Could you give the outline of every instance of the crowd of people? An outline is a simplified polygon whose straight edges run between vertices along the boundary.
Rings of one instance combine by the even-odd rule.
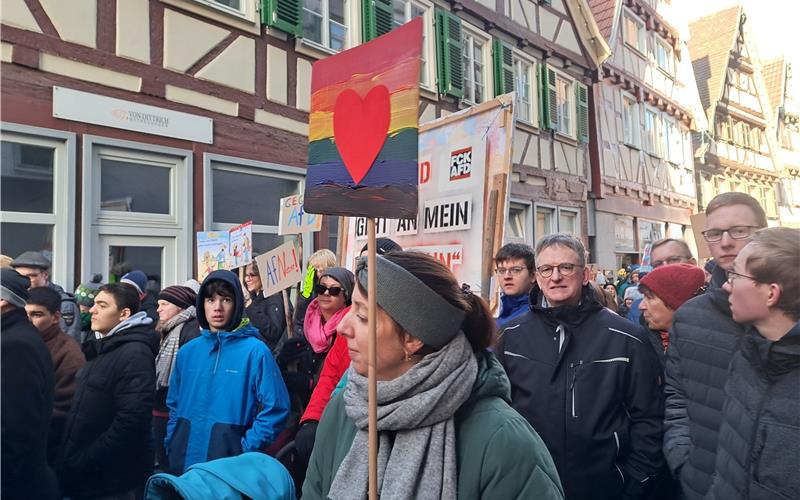
[[[373,293],[377,304],[378,493],[384,499],[522,498],[584,500],[800,499],[800,229],[770,228],[759,202],[744,193],[724,193],[709,201],[703,235],[713,259],[701,268],[684,240],[670,238],[653,242],[648,266],[594,275],[582,240],[562,232],[541,237],[534,247],[519,243],[505,244],[493,258],[500,295],[496,312],[434,257],[403,249],[391,239],[378,238],[375,289],[369,289],[366,246],[350,267],[337,267],[337,257],[327,249],[314,253],[293,300],[265,295],[255,261],[240,273],[223,270],[151,293],[144,273],[135,269],[111,284],[94,277],[70,294],[49,281],[49,260],[38,252],[25,252],[0,270],[0,333],[2,361],[2,498],[12,499],[292,499],[366,499],[368,490],[368,297]]]

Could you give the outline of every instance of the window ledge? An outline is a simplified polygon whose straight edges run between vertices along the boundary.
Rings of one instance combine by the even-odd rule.
[[[642,148],[639,146],[631,143],[625,142],[623,140],[623,144],[628,147],[634,149],[638,151],[641,151]]]
[[[560,132],[554,132],[553,137],[560,142],[574,146],[578,146],[579,143],[578,140],[570,136],[564,134]]]
[[[662,157],[660,154],[647,151],[645,151],[648,155],[654,158],[656,158],[660,160],[663,159],[663,155]]]
[[[419,88],[420,90],[420,97],[423,98],[423,97],[431,101],[435,102],[439,102],[439,97],[438,93],[434,90],[424,86],[420,84]]]
[[[302,54],[312,57],[318,60],[329,56],[338,54],[338,52],[302,38],[295,38],[295,51]]]
[[[627,48],[631,49],[634,53],[640,57],[645,60],[648,60],[648,56],[637,47],[633,45],[626,41],[624,43]]]
[[[260,19],[258,19],[258,12],[254,9],[253,16],[257,19],[253,19],[243,14],[237,14],[214,6],[208,3],[189,0],[162,0],[162,2],[171,6],[180,8],[203,17],[207,19],[217,21],[227,26],[239,29],[255,35],[261,35]]]
[[[516,127],[518,129],[530,133],[537,135],[539,134],[539,128],[534,125],[534,124],[520,120],[521,119],[515,119]]]
[[[666,70],[656,63],[655,65],[656,69],[669,79],[674,80],[675,76],[668,71]]]

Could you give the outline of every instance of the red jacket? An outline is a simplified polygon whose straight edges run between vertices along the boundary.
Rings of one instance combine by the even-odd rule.
[[[337,334],[333,344],[327,355],[322,368],[318,382],[312,393],[309,403],[301,419],[301,423],[307,421],[319,421],[327,404],[331,400],[331,395],[345,372],[349,366],[351,361],[349,356],[346,339],[342,336]]]

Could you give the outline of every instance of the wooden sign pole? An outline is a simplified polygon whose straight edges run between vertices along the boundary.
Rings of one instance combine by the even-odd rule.
[[[376,367],[377,352],[376,339],[377,313],[376,290],[376,223],[374,218],[368,218],[368,333],[369,337],[368,348],[368,420],[369,474],[369,500],[377,500],[377,480],[378,476],[377,467],[378,437],[377,424],[377,390]]]

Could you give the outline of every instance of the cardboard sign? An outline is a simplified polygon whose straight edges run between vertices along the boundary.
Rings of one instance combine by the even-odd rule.
[[[224,269],[230,269],[229,255],[228,252],[230,241],[230,234],[226,231],[211,231],[207,232],[197,232],[198,281],[202,283],[206,276],[215,270]]]
[[[229,230],[230,240],[229,244],[230,254],[230,269],[234,269],[249,264],[252,260],[252,220]]]
[[[706,221],[706,213],[699,213],[690,216],[690,220],[697,252],[697,256],[698,262],[701,262],[705,259],[710,259],[712,256],[708,247],[708,245],[703,236],[702,233],[705,229]]]
[[[307,213],[304,208],[304,195],[298,194],[280,199],[279,228],[278,235],[284,235],[297,234],[320,231],[322,224],[322,215]]]
[[[264,296],[270,296],[294,285],[303,279],[303,272],[301,264],[301,256],[293,242],[287,242],[269,252],[260,255],[255,258],[258,267],[263,289]]]
[[[376,218],[376,235],[392,238],[405,249],[427,253],[437,258],[452,270],[459,282],[468,283],[473,291],[479,292],[488,272],[485,260],[492,257],[502,244],[508,193],[507,186],[511,165],[513,97],[508,95],[422,126],[419,138],[420,156],[418,165],[419,187],[419,208],[417,217],[405,218]],[[367,223],[364,217],[348,218],[344,251],[349,264],[367,240]],[[495,217],[490,220],[490,195],[491,190],[497,190]],[[506,179],[502,187],[497,179]]]
[[[309,141],[308,168],[305,187],[305,210],[310,213],[370,217],[416,217],[418,208],[417,186],[418,125],[420,59],[422,42],[422,18],[417,18],[379,38],[333,56],[319,60],[313,66],[311,86],[311,111],[309,117]]]

